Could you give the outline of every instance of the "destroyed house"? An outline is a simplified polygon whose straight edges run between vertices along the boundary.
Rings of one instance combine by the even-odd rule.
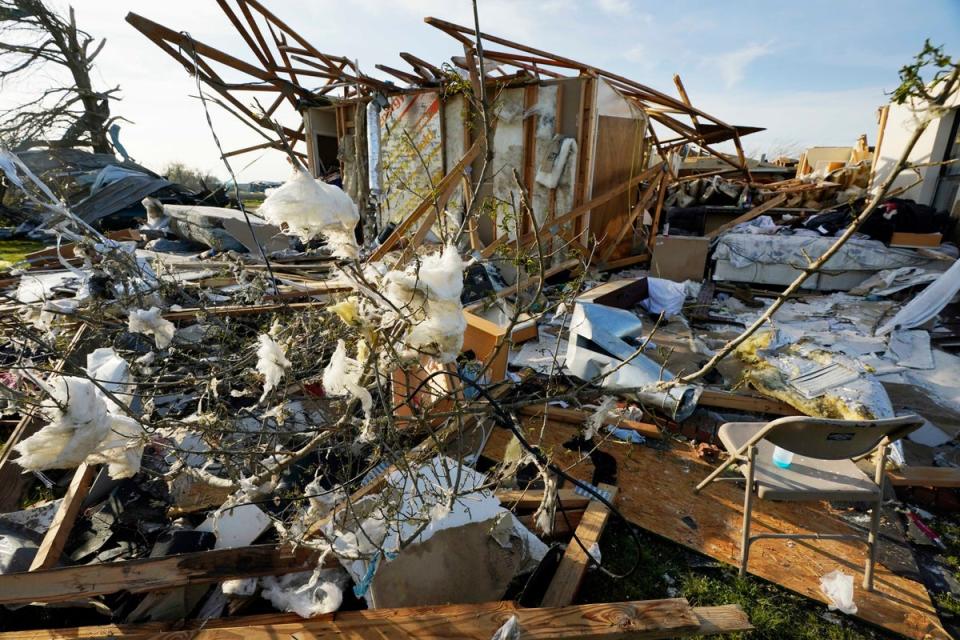
[[[435,65],[407,52],[400,53],[409,71],[377,63],[376,67],[397,80],[388,82],[363,74],[349,58],[322,53],[259,3],[243,0],[235,12],[228,3],[220,3],[256,59],[256,63],[245,61],[132,13],[126,19],[223,97],[223,105],[266,137],[265,143],[228,152],[226,156],[272,147],[295,153],[314,175],[335,181],[337,176],[363,213],[363,233],[379,235],[384,253],[405,235],[414,245],[437,240],[440,227],[458,226],[474,198],[485,204],[479,222],[467,230],[471,248],[489,259],[507,242],[530,247],[536,238],[552,240],[555,254],[590,255],[607,266],[624,266],[650,259],[667,185],[680,180],[679,161],[694,150],[715,157],[723,168],[715,174],[750,174],[739,137],[762,129],[730,125],[694,107],[677,77],[680,100],[617,74],[482,32],[484,68],[480,73],[474,30],[432,17],[424,20],[461,43],[464,55]],[[285,101],[303,118],[296,126],[279,126],[272,118]],[[489,165],[481,152],[485,112],[490,125]],[[732,140],[736,154],[720,153],[712,145]],[[229,82],[216,71],[219,66],[245,81]],[[253,95],[263,111],[249,109],[245,93]],[[564,256],[553,255],[552,268],[561,270]],[[437,205],[444,210],[447,220],[436,220]],[[503,264],[507,281],[516,277]],[[308,89],[308,82],[322,82],[320,88]]]

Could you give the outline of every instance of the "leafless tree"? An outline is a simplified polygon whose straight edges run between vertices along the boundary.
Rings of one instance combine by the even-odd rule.
[[[174,182],[194,190],[214,189],[221,185],[222,181],[214,175],[209,172],[196,168],[192,168],[181,162],[170,162],[161,172],[165,177]]]
[[[48,74],[55,85],[43,89],[38,96],[0,113],[0,142],[14,150],[48,146],[54,148],[91,147],[95,152],[112,153],[107,131],[116,118],[110,116],[110,101],[115,99],[120,86],[101,91],[94,88],[90,76],[95,60],[105,45],[105,39],[99,40],[77,26],[74,10],[71,6],[65,18],[41,0],[0,0],[0,89],[14,82],[22,82],[42,66],[55,65],[55,73]]]

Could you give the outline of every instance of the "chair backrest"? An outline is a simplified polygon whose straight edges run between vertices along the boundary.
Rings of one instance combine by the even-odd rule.
[[[851,421],[797,416],[782,418],[770,422],[764,430],[764,439],[782,448],[807,457],[829,460],[849,459],[869,453],[886,437],[889,443],[903,437],[921,426],[925,421],[915,414],[901,417],[868,421]]]

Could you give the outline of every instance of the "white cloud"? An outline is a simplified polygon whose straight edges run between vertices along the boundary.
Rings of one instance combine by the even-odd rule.
[[[631,10],[631,6],[629,0],[596,0],[597,4],[602,11],[609,14],[618,15],[628,15]]]
[[[770,53],[772,49],[770,43],[759,44],[754,43],[737,50],[726,53],[717,57],[714,62],[728,89],[733,88],[742,80],[747,66],[756,59]]]

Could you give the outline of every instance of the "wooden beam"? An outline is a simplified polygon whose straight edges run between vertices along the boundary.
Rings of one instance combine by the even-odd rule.
[[[655,165],[620,185],[580,206],[573,209],[549,222],[549,227],[558,227],[613,199],[641,182],[650,178],[662,169],[659,165]],[[481,253],[482,257],[489,258],[504,244],[510,242],[509,238],[504,235],[491,242]],[[519,240],[520,245],[525,246],[537,238],[532,232],[522,236]],[[546,230],[541,230],[541,236],[546,235]]]
[[[898,470],[887,470],[887,478],[893,486],[940,488],[960,488],[960,468],[951,467],[905,466]]]
[[[540,418],[546,414],[549,420],[576,425],[583,425],[592,414],[590,412],[576,409],[568,409],[554,406],[528,405],[520,409],[519,413],[524,416]],[[660,439],[664,436],[656,425],[623,418],[616,416],[607,416],[602,420],[601,424],[632,430],[646,437]]]
[[[30,566],[29,570],[34,571],[51,568],[59,561],[62,552],[84,500],[96,475],[98,466],[83,463],[76,470],[70,484],[44,537],[35,557]]]
[[[320,553],[302,546],[295,549],[279,548],[272,545],[259,545],[238,548],[213,550],[158,558],[151,558],[58,568],[0,575],[0,604],[51,603],[64,602],[122,591],[139,592],[216,582],[236,578],[283,574],[314,569]]]
[[[515,615],[522,640],[596,640],[666,638],[750,631],[752,627],[740,608],[735,605],[716,607],[691,607],[685,598],[582,605],[553,609],[521,609],[511,602],[347,611],[301,619],[294,614],[269,614],[236,618],[147,623],[135,625],[109,625],[0,633],[0,640],[91,640],[95,638],[115,638],[119,640],[176,640],[188,637],[192,640],[276,640],[280,638],[298,638],[302,640],[407,640],[488,640],[506,620]]]
[[[586,510],[565,552],[543,599],[541,607],[564,607],[572,604],[588,569],[590,560],[587,554],[592,546],[598,544],[610,514],[609,509],[600,501],[592,501]],[[598,488],[609,492],[611,504],[615,502],[617,487],[601,483]]]
[[[459,184],[460,176],[466,167],[470,165],[480,152],[480,145],[478,141],[470,148],[456,165],[444,177],[436,186],[435,192],[424,198],[414,211],[403,220],[391,234],[368,258],[368,262],[374,262],[382,259],[414,224],[435,204],[435,199],[441,199],[446,193],[448,198],[450,193]]]
[[[789,405],[779,400],[758,396],[719,390],[703,389],[697,405],[750,412],[784,416],[801,415],[801,412]]]
[[[653,180],[645,192],[643,193],[627,218],[623,223],[615,239],[604,252],[600,259],[600,263],[605,263],[612,255],[627,233],[633,229],[633,225],[635,221],[645,210],[650,201],[657,192],[658,186],[662,190],[666,190],[665,179],[665,174],[661,174],[658,178]]]
[[[538,273],[527,277],[506,288],[498,290],[495,294],[495,298],[502,298],[514,295],[530,286],[541,279],[541,274]],[[543,281],[563,271],[575,269],[580,266],[581,262],[576,257],[544,270],[542,274]],[[463,310],[472,312],[482,308],[487,303],[487,299],[483,299],[467,305]]]
[[[636,265],[645,262],[649,262],[650,258],[650,254],[644,254],[632,256],[617,260],[614,260],[601,265],[598,265],[597,270],[603,272]]]
[[[503,507],[512,510],[531,510],[536,509],[540,506],[544,494],[543,490],[501,490],[496,492],[496,496]],[[558,494],[558,503],[567,509],[572,510],[585,509],[591,501],[588,497],[581,495],[570,489],[559,489]]]
[[[733,228],[740,224],[750,221],[772,209],[777,207],[784,203],[788,197],[786,193],[782,193],[761,204],[752,208],[735,219],[724,224],[704,236],[712,239]]]

